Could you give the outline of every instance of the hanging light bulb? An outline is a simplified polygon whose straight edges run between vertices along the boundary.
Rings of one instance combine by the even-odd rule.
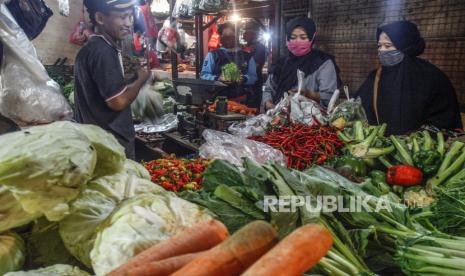
[[[241,16],[238,14],[234,13],[231,17],[231,21],[236,22],[240,21],[241,20]]]

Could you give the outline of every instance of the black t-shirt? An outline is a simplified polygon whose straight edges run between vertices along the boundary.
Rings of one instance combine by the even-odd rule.
[[[107,106],[107,102],[125,91],[126,86],[122,64],[120,51],[114,47],[104,38],[100,36],[93,36],[81,49],[76,57],[74,70],[75,82],[75,120],[80,123],[93,124],[109,131],[114,134],[121,144],[125,147],[128,158],[134,158],[134,147],[135,133],[130,106],[119,112],[111,109]]]

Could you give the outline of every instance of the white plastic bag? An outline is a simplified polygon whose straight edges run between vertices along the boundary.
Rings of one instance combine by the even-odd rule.
[[[228,129],[229,132],[234,135],[240,137],[245,138],[253,136],[261,136],[265,134],[268,124],[272,121],[272,117],[265,114],[261,114],[250,118],[245,121],[237,123],[232,124]]]
[[[148,81],[141,89],[137,97],[131,105],[131,109],[134,117],[137,119],[147,123],[155,124],[159,118],[163,116],[163,98],[160,93],[153,90]]]
[[[220,159],[228,161],[237,166],[242,166],[242,158],[247,157],[260,164],[263,164],[269,161],[273,161],[283,165],[285,165],[285,158],[282,152],[273,148],[270,146],[263,143],[242,138],[223,132],[207,129],[202,134],[206,142],[199,148],[199,155],[204,158],[209,159]]]
[[[277,104],[275,108],[267,112],[267,115],[272,117],[275,116],[288,116],[292,122],[296,122],[308,125],[312,125],[316,120],[318,123],[323,125],[327,123],[327,118],[325,110],[316,102],[300,94],[303,86],[304,72],[297,70],[298,84],[298,89],[297,93],[293,95],[289,95],[285,94],[284,98]]]
[[[155,15],[161,16],[162,15],[169,15],[169,2],[166,0],[154,0],[151,5],[151,13]]]
[[[69,16],[69,0],[58,0],[59,8],[59,13],[64,16],[67,17]]]
[[[4,4],[0,5],[0,39],[4,45],[4,57],[2,66],[0,70],[0,113],[14,121],[20,125],[25,125],[43,123],[47,123],[59,120],[66,120],[72,118],[72,111],[61,91],[59,85],[49,77],[44,67],[39,60],[34,47],[23,31],[18,25]]]

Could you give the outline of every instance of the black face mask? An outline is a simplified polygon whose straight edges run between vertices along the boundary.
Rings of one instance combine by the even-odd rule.
[[[223,36],[225,37],[221,37],[220,41],[222,46],[225,48],[230,49],[235,48],[236,46],[236,38],[233,36]]]

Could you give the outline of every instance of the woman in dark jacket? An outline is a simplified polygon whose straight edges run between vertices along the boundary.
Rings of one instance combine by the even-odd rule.
[[[397,21],[377,28],[378,55],[381,66],[369,74],[367,79],[360,88],[357,93],[361,98],[370,124],[379,124],[384,123],[388,124],[387,134],[405,134],[417,130],[423,125],[432,125],[442,129],[454,130],[462,127],[458,103],[454,88],[446,75],[439,69],[428,61],[418,58],[423,52],[425,48],[425,41],[421,36],[416,25],[408,21]]]
[[[305,73],[301,93],[305,96],[320,103],[324,106],[327,106],[334,92],[340,84],[340,80],[338,74],[339,70],[334,60],[334,57],[312,47],[315,40],[316,32],[316,26],[313,20],[303,17],[298,17],[291,20],[287,25],[287,47],[289,51],[288,55],[282,58],[270,68],[270,75],[265,85],[262,100],[262,111],[267,110],[272,108],[284,97],[285,93],[297,91],[298,80],[297,79],[297,70],[301,70]]]

